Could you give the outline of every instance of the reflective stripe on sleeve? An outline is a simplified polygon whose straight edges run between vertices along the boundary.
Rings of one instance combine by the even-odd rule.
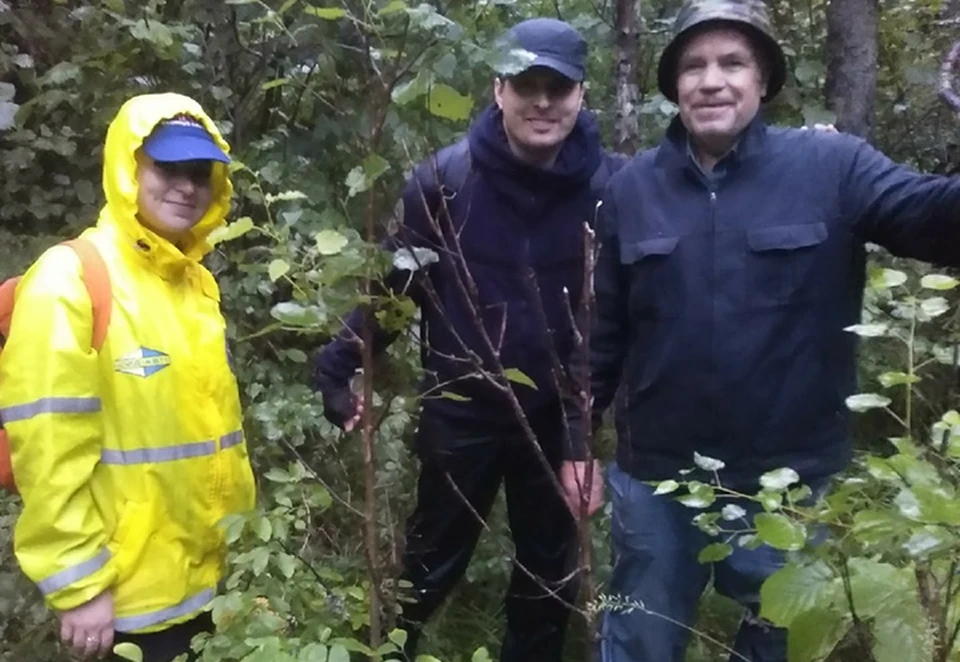
[[[98,555],[91,559],[63,570],[37,583],[38,588],[45,596],[62,589],[91,575],[103,568],[110,559],[110,552],[104,548]]]
[[[119,632],[132,632],[153,626],[191,613],[199,610],[206,606],[215,596],[215,590],[209,589],[191,597],[176,605],[160,610],[139,615],[114,619],[114,629]]]
[[[14,422],[26,420],[42,414],[89,413],[95,413],[101,411],[101,399],[94,397],[50,397],[40,399],[32,402],[0,409],[0,420],[6,425]]]

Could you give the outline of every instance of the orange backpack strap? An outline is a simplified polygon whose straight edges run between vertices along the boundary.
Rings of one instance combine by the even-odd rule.
[[[0,283],[0,348],[3,345],[3,341],[9,334],[15,298],[15,292],[21,277],[12,277]]]
[[[90,241],[82,238],[77,238],[63,243],[72,249],[78,256],[82,265],[83,279],[91,299],[93,311],[93,334],[92,347],[99,352],[104,342],[112,313],[112,289],[109,273],[106,265],[100,253]]]

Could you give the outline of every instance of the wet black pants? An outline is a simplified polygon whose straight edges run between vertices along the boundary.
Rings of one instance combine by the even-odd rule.
[[[135,634],[115,633],[115,643],[128,642],[138,645],[144,654],[143,658],[144,662],[170,662],[180,655],[188,654],[188,660],[192,661],[196,658],[190,647],[191,642],[193,637],[202,632],[211,632],[215,629],[210,612],[205,612],[193,619],[158,632],[143,634]],[[114,662],[127,662],[115,654],[109,658]]]
[[[402,579],[412,583],[411,595],[415,603],[404,603],[399,625],[408,631],[407,657],[413,661],[420,627],[438,607],[464,573],[483,527],[478,517],[487,518],[502,481],[505,487],[509,524],[517,553],[506,599],[506,630],[500,656],[501,662],[560,662],[564,635],[570,611],[564,604],[575,601],[578,587],[573,571],[578,557],[575,523],[527,438],[516,427],[484,428],[427,417],[421,420],[417,446],[422,464],[415,511],[408,520]],[[552,416],[532,423],[554,474],[561,462],[562,419]]]

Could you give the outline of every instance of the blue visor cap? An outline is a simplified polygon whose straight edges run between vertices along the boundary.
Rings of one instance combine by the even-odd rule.
[[[160,123],[145,141],[143,147],[145,153],[155,161],[166,162],[173,162],[193,160],[210,160],[229,163],[230,159],[218,145],[203,125],[192,119],[178,118]]]
[[[566,22],[550,18],[536,18],[520,22],[511,28],[506,35],[506,42],[513,47],[518,47],[534,55],[535,59],[527,63],[526,69],[539,66],[549,68],[576,82],[584,81],[585,74],[585,62],[587,54],[587,42],[579,32]]]

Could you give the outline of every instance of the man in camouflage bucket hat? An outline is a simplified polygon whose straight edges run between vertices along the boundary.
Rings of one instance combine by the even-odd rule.
[[[764,473],[790,466],[816,495],[851,458],[845,398],[856,391],[855,335],[843,330],[859,322],[865,273],[865,241],[882,245],[895,254],[960,266],[960,179],[918,174],[895,163],[856,136],[770,127],[759,117],[761,105],[776,95],[786,79],[785,58],[771,30],[765,6],[757,0],[690,0],[683,6],[659,65],[659,89],[680,108],[660,146],[635,157],[612,178],[601,203],[597,236],[601,247],[595,274],[597,324],[591,339],[595,420],[616,397],[617,459],[609,469],[614,565],[609,592],[642,604],[644,609],[606,613],[601,640],[602,662],[682,662],[698,600],[712,573],[716,589],[746,607],[731,660],[786,662],[786,633],[758,617],[761,584],[784,563],[784,552],[766,545],[743,547],[735,533],[727,556],[701,565],[697,556],[708,543],[726,541],[734,531],[752,532],[759,505],[751,501],[723,499],[706,508],[725,532],[723,541],[703,533],[690,521],[703,510],[686,508],[671,495],[655,494],[658,482],[669,480],[719,481],[740,493],[755,494]]]

